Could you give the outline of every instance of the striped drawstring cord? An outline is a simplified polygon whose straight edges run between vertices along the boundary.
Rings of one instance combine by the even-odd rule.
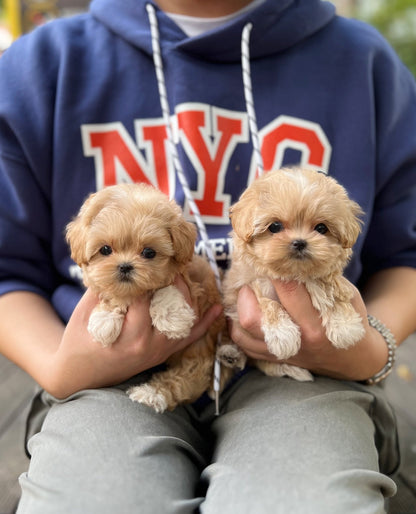
[[[242,33],[241,44],[241,58],[244,93],[249,124],[249,128],[251,136],[253,148],[259,176],[263,174],[264,170],[263,160],[260,147],[259,137],[255,110],[253,98],[251,77],[250,58],[250,36],[253,24],[249,23],[245,25]]]
[[[155,8],[150,4],[146,5],[151,32],[153,60],[156,74],[159,95],[162,113],[167,132],[168,144],[175,171],[194,217],[203,245],[206,257],[214,273],[218,289],[221,293],[222,287],[219,269],[215,259],[206,228],[198,207],[193,197],[179,157],[173,134],[162,59],[160,45],[159,30]],[[241,43],[241,52],[244,93],[251,137],[259,176],[264,172],[263,161],[260,148],[258,131],[253,99],[250,66],[250,54],[249,49],[252,24],[248,23],[243,29]],[[220,360],[216,357],[214,368],[213,388],[215,395],[216,414],[219,415],[219,396],[221,372]],[[221,334],[218,335],[217,345],[221,345]]]
[[[160,101],[163,118],[166,126],[170,154],[172,158],[175,171],[191,210],[195,218],[196,223],[203,245],[206,257],[215,276],[218,289],[221,292],[222,287],[219,269],[216,261],[213,252],[206,228],[198,207],[194,199],[179,158],[177,148],[174,141],[170,118],[170,114],[164,75],[163,64],[159,40],[159,31],[155,9],[151,4],[147,4],[147,9],[151,31],[153,58],[157,81]],[[213,388],[215,396],[216,414],[219,415],[219,396],[221,372],[221,367],[218,358],[216,358],[214,368]],[[218,336],[217,346],[221,344],[221,333]]]

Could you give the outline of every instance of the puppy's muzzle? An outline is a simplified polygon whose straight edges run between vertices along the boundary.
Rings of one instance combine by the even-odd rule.
[[[128,263],[122,263],[118,265],[118,276],[120,281],[131,281],[132,279],[132,275],[134,270],[134,266],[132,264]]]

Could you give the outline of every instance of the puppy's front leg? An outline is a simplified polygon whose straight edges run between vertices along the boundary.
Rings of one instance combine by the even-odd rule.
[[[366,333],[363,325],[361,316],[357,313],[351,304],[342,302],[336,304],[331,312],[325,327],[327,336],[328,338],[336,348],[346,349],[352,346],[362,339]]]
[[[176,287],[171,285],[160,289],[155,292],[150,303],[150,314],[154,327],[171,339],[180,339],[188,336],[196,319],[196,314],[186,301],[183,295]]]
[[[361,317],[355,310],[351,302],[354,292],[353,287],[343,276],[333,278],[331,285],[324,282],[313,282],[305,284],[310,295],[313,304],[320,314],[322,322],[326,332],[327,337],[336,348],[347,349],[364,337],[365,331]]]
[[[283,363],[275,363],[267,361],[256,360],[256,366],[265,374],[269,376],[280,377],[287,376],[292,378],[298,381],[313,381],[314,379],[312,374],[306,369],[291,365]]]
[[[300,329],[293,321],[288,314],[282,307],[278,301],[264,298],[258,298],[260,307],[262,312],[262,328],[267,346],[270,352],[280,359],[286,359],[298,353],[301,345],[301,334]]]
[[[181,357],[177,359],[173,355],[174,364],[165,371],[158,372],[153,375],[149,382],[132,387],[126,391],[131,400],[141,403],[153,408],[157,412],[161,413],[167,410],[172,410],[180,404],[194,401],[201,396],[204,392],[208,390],[212,382],[212,376],[214,361],[214,353],[206,348],[202,339],[190,347],[184,350]]]
[[[118,337],[122,329],[123,324],[126,312],[126,309],[120,308],[109,310],[99,304],[91,313],[87,329],[94,339],[96,341],[101,343],[105,347],[110,346]]]

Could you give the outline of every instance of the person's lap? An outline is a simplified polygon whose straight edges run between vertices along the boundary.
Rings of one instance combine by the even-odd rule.
[[[383,473],[391,473],[398,460],[393,416],[380,390],[318,377],[312,384],[267,377],[253,369],[230,387],[221,397],[221,416],[215,417],[213,403],[198,411],[191,405],[162,415],[131,401],[121,388],[83,391],[60,403],[48,397],[51,406],[40,432],[30,439],[29,448],[32,457],[28,473],[21,476],[22,497],[17,513],[128,513],[137,511],[142,513],[185,512],[221,513],[304,512],[383,512],[384,496],[394,494],[394,482],[379,472],[378,449]]]
[[[204,470],[202,476],[210,481],[205,501],[201,507],[202,512],[215,512],[229,513],[293,512],[312,513],[383,512],[384,494],[393,495],[396,487],[391,479],[379,472],[377,440],[384,473],[393,472],[397,466],[398,456],[394,417],[379,388],[362,387],[356,384],[320,378],[311,383],[301,383],[285,378],[276,380],[254,372],[253,376],[243,380],[222,406],[227,413],[214,420],[213,429],[217,436],[217,442],[211,465]]]
[[[167,512],[176,502],[180,503],[188,501],[195,506],[194,493],[201,467],[204,463],[203,456],[198,451],[203,442],[184,411],[160,415],[143,406],[133,403],[121,389],[101,389],[81,392],[71,397],[69,401],[54,403],[47,415],[40,432],[31,437],[28,446],[31,458],[28,474],[21,477],[22,495],[18,512],[63,513],[134,513],[140,505],[140,512]]]

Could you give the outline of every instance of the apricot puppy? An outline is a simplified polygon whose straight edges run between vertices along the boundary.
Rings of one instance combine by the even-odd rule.
[[[280,304],[270,280],[296,281],[304,284],[319,315],[328,338],[336,348],[347,348],[359,341],[365,335],[361,318],[351,305],[354,289],[342,273],[352,254],[352,248],[360,232],[361,224],[359,217],[362,213],[361,208],[349,198],[344,188],[332,178],[313,170],[298,168],[270,171],[254,181],[231,209],[233,248],[232,264],[224,279],[224,301],[227,314],[238,324],[236,308],[238,292],[246,283],[254,290],[262,310],[262,328],[267,346],[270,352],[281,360],[288,359],[299,351],[301,343],[300,329]],[[309,371],[283,363],[256,361],[256,365],[266,374],[276,376],[288,375],[298,380],[314,380]],[[231,344],[219,347],[218,355],[224,365],[244,367],[246,358],[239,349]]]
[[[179,206],[154,187],[143,184],[121,184],[108,187],[88,197],[74,220],[67,225],[67,236],[73,260],[82,268],[84,285],[90,288],[99,296],[99,303],[90,316],[88,328],[94,339],[105,347],[114,343],[121,332],[125,316],[130,305],[137,296],[144,295],[151,297],[150,314],[153,325],[170,339],[187,338],[196,319],[212,305],[221,301],[216,285],[214,274],[203,258],[193,255],[196,236],[195,225],[186,221]],[[131,388],[128,392],[131,399],[153,407],[158,412],[175,408],[179,403],[193,401],[211,386],[217,333],[224,329],[224,319],[220,319],[213,325],[205,336],[185,349],[172,355],[167,362],[167,370],[154,374],[149,382]],[[181,274],[189,288],[193,303],[199,309],[195,313],[181,293],[173,284],[177,274]]]

